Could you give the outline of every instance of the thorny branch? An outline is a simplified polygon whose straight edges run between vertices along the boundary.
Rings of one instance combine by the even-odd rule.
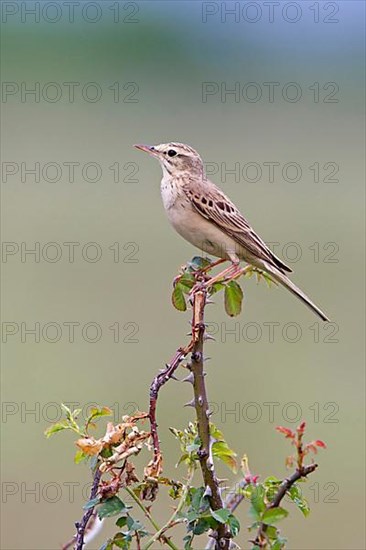
[[[193,376],[194,402],[198,426],[198,433],[200,438],[201,444],[198,455],[205,486],[205,493],[208,497],[210,504],[212,510],[218,510],[224,507],[218,480],[215,472],[212,451],[212,446],[214,442],[210,434],[210,424],[209,422],[210,412],[205,383],[205,374],[203,368],[204,361],[203,350],[203,345],[205,328],[204,321],[204,310],[206,302],[206,290],[201,290],[194,294],[192,330],[194,344],[192,352],[192,359],[190,367]],[[215,540],[215,548],[224,550],[229,548],[231,535],[229,527],[225,524],[220,524],[216,533],[212,535]]]
[[[193,337],[189,344],[185,347],[179,348],[176,352],[170,363],[167,364],[165,369],[162,370],[154,379],[150,387],[150,398],[149,415],[151,430],[151,434],[153,445],[153,456],[154,470],[159,474],[161,470],[161,462],[162,460],[160,448],[160,443],[157,430],[158,426],[156,418],[156,410],[158,395],[159,391],[164,384],[174,377],[175,371],[188,354],[194,347]]]
[[[81,522],[77,522],[75,525],[77,530],[75,544],[75,550],[82,550],[84,543],[84,538],[88,523],[90,519],[93,514],[94,508],[86,510],[82,518]],[[96,499],[97,495],[100,481],[102,473],[96,465],[94,475],[93,482],[90,494],[90,500]]]
[[[157,426],[156,409],[159,390],[169,379],[173,378],[175,371],[188,354],[192,351],[192,359],[189,367],[192,373],[185,379],[193,384],[194,398],[190,404],[195,407],[198,427],[198,432],[201,442],[201,446],[198,452],[199,459],[207,495],[212,509],[217,510],[223,508],[224,504],[222,499],[218,480],[215,473],[212,454],[212,439],[210,435],[210,427],[209,418],[210,414],[204,378],[205,374],[203,370],[203,347],[205,327],[204,322],[204,313],[207,292],[204,286],[195,291],[192,296],[193,302],[192,333],[192,339],[186,347],[178,349],[170,363],[166,365],[166,368],[155,377],[150,388],[150,402],[149,415],[151,427],[151,433],[153,442],[155,471],[160,473],[162,461]],[[227,525],[221,523],[214,536],[216,549],[226,550],[230,547],[231,532]]]
[[[275,508],[279,506],[286,493],[297,481],[315,471],[318,465],[314,463],[309,465],[298,468],[295,471],[291,476],[283,480],[279,487],[277,492],[271,503],[269,503],[266,509],[270,509]],[[261,524],[258,530],[256,538],[253,542],[260,548],[265,548],[267,544],[267,540],[265,534],[267,528],[266,524],[262,523]]]

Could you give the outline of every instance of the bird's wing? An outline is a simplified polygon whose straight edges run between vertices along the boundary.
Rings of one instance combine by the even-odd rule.
[[[250,225],[233,203],[224,193],[211,182],[206,182],[206,184],[200,186],[194,185],[187,185],[183,187],[184,191],[194,207],[201,215],[221,229],[251,254],[270,263],[282,271],[292,272],[292,270],[278,258],[275,256],[264,242],[254,231]]]

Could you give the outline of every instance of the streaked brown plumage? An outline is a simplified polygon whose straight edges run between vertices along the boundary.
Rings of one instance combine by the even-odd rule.
[[[284,262],[274,255],[265,243],[255,232],[231,200],[212,182],[206,177],[202,160],[198,153],[191,147],[181,143],[172,142],[155,146],[135,145],[140,149],[147,152],[159,160],[163,170],[163,177],[161,183],[161,193],[164,206],[169,220],[178,233],[195,246],[209,254],[231,261],[235,267],[242,260],[268,273],[271,277],[289,290],[300,299],[313,311],[325,321],[329,321],[328,317],[285,275],[292,271]]]

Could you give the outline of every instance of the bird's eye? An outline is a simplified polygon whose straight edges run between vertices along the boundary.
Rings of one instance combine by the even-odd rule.
[[[171,149],[169,150],[168,151],[168,156],[172,157],[176,155],[177,153],[175,150]]]

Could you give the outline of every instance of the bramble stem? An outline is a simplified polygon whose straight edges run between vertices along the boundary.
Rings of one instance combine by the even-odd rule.
[[[190,368],[193,374],[194,404],[196,412],[198,431],[201,443],[198,455],[204,481],[206,494],[208,495],[211,509],[215,511],[224,507],[218,480],[215,472],[212,451],[213,442],[210,433],[210,424],[209,420],[210,412],[205,383],[205,374],[203,368],[204,361],[203,350],[205,326],[204,323],[204,310],[206,303],[206,291],[204,288],[194,293],[193,298],[193,308],[192,333],[194,344],[192,352],[192,360]],[[214,538],[216,539],[215,548],[218,550],[228,550],[230,545],[231,533],[229,527],[225,524],[220,524]]]

